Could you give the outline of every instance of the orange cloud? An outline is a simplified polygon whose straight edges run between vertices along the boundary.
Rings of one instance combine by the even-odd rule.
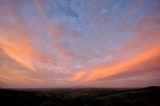
[[[47,77],[48,79],[48,75],[45,74],[48,72],[49,74],[49,75],[53,77],[50,72],[47,71],[47,72],[42,73],[43,75],[43,77],[40,77],[41,73],[37,72],[36,73],[32,73],[32,72],[26,70],[31,70],[27,68],[29,67],[25,67],[24,65],[17,62],[16,61],[15,59],[10,58],[7,54],[3,53],[4,52],[0,50],[0,87],[18,87],[16,86],[21,87],[40,87],[42,85],[47,84],[45,83],[49,81],[46,80],[46,75]]]
[[[2,14],[0,15],[4,17],[4,16],[13,18],[13,19],[9,24],[4,22],[4,24],[2,28],[3,31],[0,32],[0,47],[4,53],[14,60],[30,69],[32,71],[36,71],[36,70],[32,64],[32,52],[33,50],[30,44],[29,37],[30,35],[34,35],[33,34],[25,24],[22,20],[18,13],[19,13],[19,9],[15,7],[15,4],[11,2],[6,2],[8,6],[1,7],[3,11],[0,11]],[[23,2],[19,2],[17,3],[21,3]]]
[[[99,80],[102,81],[111,81],[113,82],[119,80],[123,80],[130,79],[135,80],[136,83],[138,81],[137,76],[139,79],[140,80],[147,80],[151,79],[155,80],[157,79],[157,75],[159,79],[160,71],[159,72],[160,66],[159,67],[160,62],[160,56],[157,57],[156,57],[146,61],[142,61],[142,62],[136,65],[134,65],[128,69],[128,70],[117,74],[106,78]]]
[[[14,71],[10,72],[12,71],[5,70],[1,70],[0,73],[0,81],[4,82],[2,81],[4,81],[8,83],[12,83],[27,84],[31,84],[31,82],[34,83],[44,83],[45,81],[41,79],[34,78],[24,75],[21,74]],[[1,84],[0,86],[2,86]]]
[[[33,57],[32,53],[32,50],[31,45],[29,45],[26,41],[25,43],[25,39],[20,39],[23,41],[17,41],[17,42],[12,40],[6,39],[0,39],[1,43],[1,48],[6,55],[7,53],[7,55],[21,64],[27,67],[33,71],[37,71],[36,70],[32,64],[32,55]]]
[[[109,77],[123,72],[127,71],[127,70],[135,65],[136,65],[144,61],[145,61],[149,60],[158,56],[160,56],[160,48],[156,48],[149,50],[141,54],[135,58],[127,61],[125,61],[117,65],[110,67],[105,67],[94,70],[87,78],[83,80],[83,79],[81,80],[85,82],[88,81],[96,80]]]
[[[87,72],[81,71],[78,72],[73,75],[73,77],[71,77],[71,81],[77,81],[81,80],[81,79],[85,74]]]

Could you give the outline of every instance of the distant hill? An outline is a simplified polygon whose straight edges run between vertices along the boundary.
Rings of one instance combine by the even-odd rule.
[[[160,86],[150,86],[148,87],[142,89],[151,90],[160,90]]]

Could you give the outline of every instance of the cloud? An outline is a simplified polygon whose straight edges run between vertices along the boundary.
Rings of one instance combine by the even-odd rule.
[[[71,77],[71,81],[80,81],[82,79],[86,72],[84,71],[78,71],[80,72],[75,73],[73,77]]]
[[[41,16],[45,16],[47,13],[47,8],[44,0],[34,0],[34,3],[37,9],[41,15]]]
[[[158,48],[154,48],[156,49],[152,49],[141,54],[135,58],[127,61],[121,62],[121,63],[114,66],[108,67],[103,67],[92,71],[89,76],[85,79],[83,80],[85,81],[89,81],[96,80],[109,77],[123,72],[128,71],[128,69],[142,62],[149,60],[158,56],[160,56],[160,49]]]
[[[32,64],[32,50],[29,45],[28,45],[23,42],[24,43],[20,42],[22,43],[19,42],[15,43],[11,41],[3,41],[6,43],[1,44],[1,49],[2,47],[3,52],[9,56],[14,59],[21,64],[27,67],[33,71],[36,71]]]
[[[82,86],[95,86],[100,87],[107,83],[113,82],[114,87],[123,85],[122,82],[127,82],[129,87],[130,86],[129,82],[133,82],[135,86],[141,85],[158,84],[158,79],[156,73],[159,74],[158,69],[159,71],[159,60],[154,59],[159,57],[160,53],[159,44],[160,46],[159,39],[160,30],[159,23],[159,1],[151,1],[147,0],[143,1],[109,1],[103,0],[100,2],[97,0],[89,2],[87,1],[61,1],[57,0],[51,1],[46,0],[20,1],[22,0],[10,1],[2,0],[0,3],[0,62],[0,69],[1,77],[0,75],[1,86],[5,86],[10,87],[9,83],[13,83],[11,86],[23,87],[34,84],[35,87],[49,87]],[[147,78],[151,83],[142,82]],[[136,79],[142,80],[136,84],[137,80]],[[111,84],[107,86],[113,86]]]
[[[134,65],[128,69],[126,69],[128,70],[118,74],[116,74],[112,76],[102,79],[102,81],[105,80],[109,80],[111,81],[124,79],[137,77],[144,76],[141,78],[143,81],[143,78],[147,80],[149,77],[152,78],[157,78],[158,75],[159,77],[160,71],[159,73],[160,66],[159,68],[160,57],[158,57],[160,56],[156,57],[146,61],[144,61],[136,65]]]

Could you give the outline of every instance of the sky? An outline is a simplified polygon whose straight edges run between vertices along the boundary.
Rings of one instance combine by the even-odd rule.
[[[105,87],[110,88],[135,87],[160,86],[160,9],[160,0],[0,0],[0,88],[57,88],[80,87]]]

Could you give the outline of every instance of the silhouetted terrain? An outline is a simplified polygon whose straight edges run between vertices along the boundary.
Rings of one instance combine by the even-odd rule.
[[[28,89],[14,90],[0,89],[0,95],[1,99],[0,102],[0,106],[160,106],[160,87],[147,87],[149,88],[137,89],[99,89],[101,88],[94,89],[96,88],[88,89],[34,89],[26,90]]]

